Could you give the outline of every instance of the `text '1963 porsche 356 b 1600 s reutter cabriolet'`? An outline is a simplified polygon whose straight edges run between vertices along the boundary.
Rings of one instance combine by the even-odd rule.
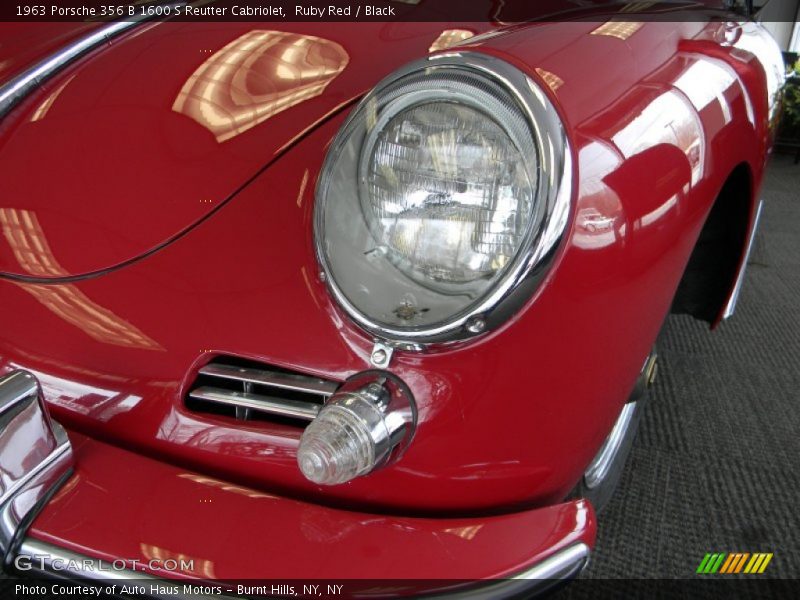
[[[0,109],[0,459],[2,470],[0,546],[6,571],[105,580],[146,577],[196,583],[254,579],[391,580],[393,593],[407,593],[401,582],[479,582],[530,591],[581,572],[595,541],[596,515],[619,477],[656,364],[654,343],[668,312],[688,313],[713,325],[733,312],[759,213],[758,194],[777,116],[784,67],[776,44],[759,24],[710,3],[666,4],[674,19],[621,20],[615,3],[585,2],[562,17],[505,25],[498,20],[457,24],[428,21],[383,23],[122,21],[107,23],[20,23],[2,25]]]

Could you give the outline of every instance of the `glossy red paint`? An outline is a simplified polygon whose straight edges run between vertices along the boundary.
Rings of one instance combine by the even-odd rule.
[[[737,165],[746,164],[757,190],[762,177],[769,126],[764,57],[742,46],[718,44],[725,23],[638,23],[620,31],[597,22],[540,23],[476,41],[471,49],[500,57],[529,72],[558,106],[571,140],[576,168],[572,227],[548,278],[526,308],[501,329],[467,345],[422,353],[396,352],[390,369],[408,383],[419,405],[420,421],[414,441],[399,463],[341,486],[322,489],[301,478],[294,456],[301,430],[275,424],[239,422],[187,412],[182,397],[196,367],[220,353],[236,354],[339,381],[368,367],[371,342],[334,304],[319,277],[310,231],[316,179],[327,148],[345,116],[340,112],[301,138],[214,215],[159,251],[124,268],[85,280],[47,285],[1,281],[0,352],[7,369],[17,366],[33,370],[41,379],[54,416],[73,429],[219,479],[324,504],[409,515],[486,514],[560,502],[578,480],[613,424],[657,335],[707,213],[727,177]],[[408,27],[414,43],[387,43],[380,63],[370,60],[370,45],[391,37],[391,29],[353,27],[342,27],[336,38],[350,57],[349,68],[329,86],[344,102],[414,55],[422,55],[432,33]],[[241,156],[256,165],[261,137],[288,140],[325,112],[308,104],[242,134]],[[55,236],[45,256],[77,270],[108,254],[66,247],[75,236],[34,227],[26,235]],[[219,161],[191,171],[195,191],[231,184],[233,179],[224,151],[212,150]],[[164,185],[182,199],[188,170],[176,179],[142,170],[141,192]],[[264,162],[279,154],[271,141],[260,148]],[[188,164],[166,153],[160,157],[176,168]],[[121,217],[110,207],[106,217],[118,228]],[[99,160],[117,145],[89,151]],[[307,24],[295,33],[325,35]],[[233,36],[214,29],[218,45]],[[108,186],[120,180],[103,173],[98,175]],[[118,245],[131,255],[130,237]],[[713,56],[702,49],[715,39]],[[148,222],[143,211],[129,219]],[[599,61],[587,69],[586,57]]]
[[[121,559],[133,567],[133,559],[149,574],[169,577],[211,579],[356,579],[475,580],[512,575],[575,543],[595,544],[595,519],[590,504],[580,500],[546,508],[494,517],[423,519],[388,516],[331,509],[284,498],[181,469],[73,434],[77,466],[75,473],[37,518],[29,535],[82,554],[111,561]],[[192,568],[172,573],[157,569],[169,558],[193,562]]]
[[[18,75],[35,64],[50,57],[66,45],[87,34],[100,25],[99,23],[36,22],[24,22],[18,23],[0,22],[0,39],[3,43],[0,47],[0,81],[6,81]]]
[[[55,257],[51,263],[33,262],[5,239],[0,239],[0,272],[29,278],[54,279],[82,275],[119,265],[173,239],[224,203],[237,190],[308,131],[367,91],[385,72],[425,53],[447,24],[363,24],[357,37],[323,23],[288,24],[220,23],[147,23],[114,39],[54,77],[6,118],[0,133],[0,192],[5,210],[0,216],[5,227],[13,227],[21,219],[33,219]],[[374,61],[371,48],[382,46],[382,61]],[[469,27],[474,33],[491,28],[487,23]],[[42,164],[47,165],[47,177],[38,173]]]

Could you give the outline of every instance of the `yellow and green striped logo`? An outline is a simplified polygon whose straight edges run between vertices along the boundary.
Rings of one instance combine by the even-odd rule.
[[[707,553],[696,570],[696,574],[736,574],[740,573],[749,574],[762,574],[773,557],[773,553]]]

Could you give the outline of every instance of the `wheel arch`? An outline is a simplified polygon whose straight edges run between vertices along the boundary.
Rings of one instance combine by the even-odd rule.
[[[741,162],[732,169],[711,207],[677,288],[670,310],[672,314],[688,314],[699,320],[707,322],[713,328],[718,324],[730,301],[747,249],[750,224],[754,214],[753,173],[748,162]]]

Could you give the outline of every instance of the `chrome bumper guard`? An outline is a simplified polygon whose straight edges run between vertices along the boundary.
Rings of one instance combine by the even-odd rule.
[[[63,427],[51,419],[41,396],[39,385],[35,377],[27,371],[18,370],[0,378],[0,554],[3,560],[2,568],[6,570],[23,541],[26,530],[40,509],[71,473],[73,458],[69,440]]]

